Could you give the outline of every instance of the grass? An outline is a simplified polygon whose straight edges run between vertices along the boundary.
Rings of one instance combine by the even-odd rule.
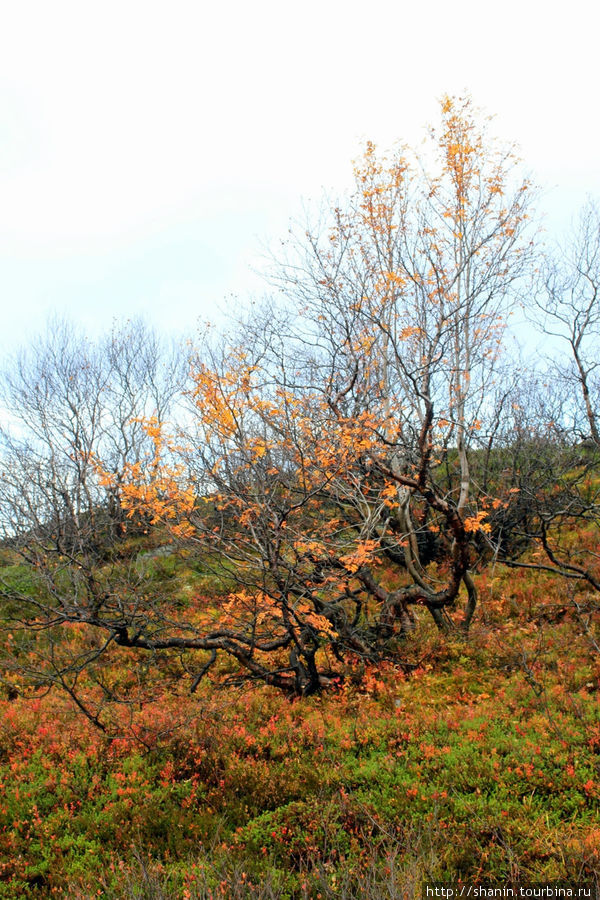
[[[225,692],[206,682],[191,696],[183,682],[145,706],[114,711],[114,736],[101,735],[59,691],[0,699],[0,897],[215,898],[387,898],[420,896],[423,880],[482,881],[500,884],[517,881],[587,881],[600,879],[600,658],[560,586],[548,576],[527,571],[487,572],[480,576],[481,610],[469,640],[442,641],[423,624],[405,650],[423,661],[409,677],[392,664],[348,681],[334,693],[291,702],[265,686]],[[154,564],[153,577],[192,603],[197,579],[209,587],[210,573],[194,571],[185,561],[167,557]],[[105,677],[134,678],[135,658],[123,650]],[[28,587],[27,573],[13,566],[5,575]],[[589,625],[598,640],[597,622]]]

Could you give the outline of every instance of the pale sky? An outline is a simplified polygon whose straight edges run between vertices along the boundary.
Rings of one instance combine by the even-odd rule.
[[[328,0],[228,2],[161,2],[64,0],[4,1],[0,32],[0,295],[2,299],[1,353],[5,353],[37,331],[51,312],[66,313],[93,331],[109,327],[113,318],[143,314],[160,327],[193,333],[196,320],[216,320],[218,307],[234,308],[237,303],[264,290],[257,275],[267,243],[284,236],[289,218],[298,214],[302,202],[343,191],[351,181],[351,163],[365,138],[384,146],[399,138],[415,144],[434,117],[441,94],[469,91],[476,104],[497,116],[493,129],[500,137],[518,142],[526,169],[546,191],[541,202],[550,232],[575,214],[588,193],[600,198],[597,50],[600,7],[586,0],[552,4],[551,0],[426,2]]]

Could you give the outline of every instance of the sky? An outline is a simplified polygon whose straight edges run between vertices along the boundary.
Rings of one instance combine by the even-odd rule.
[[[38,332],[52,312],[71,317],[93,334],[111,327],[112,322],[142,314],[157,327],[193,337],[198,323],[215,322],[268,289],[260,276],[268,247],[286,234],[289,222],[328,191],[333,197],[349,187],[353,160],[367,138],[385,148],[397,139],[418,143],[443,94],[470,92],[476,104],[495,116],[494,133],[519,144],[525,168],[544,191],[538,204],[550,237],[570,221],[588,194],[600,198],[597,44],[600,8],[588,0],[479,2],[308,0],[295,4],[272,0],[245,2],[89,0],[4,3],[0,40],[0,354],[4,356]]]

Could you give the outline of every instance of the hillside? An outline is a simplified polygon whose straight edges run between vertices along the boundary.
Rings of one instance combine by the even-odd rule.
[[[57,318],[0,372],[0,897],[235,898],[310,900],[422,896],[425,881],[505,885],[562,881],[598,885],[600,874],[600,631],[600,367],[600,207],[590,200],[562,244],[544,248],[533,219],[534,188],[510,145],[498,140],[469,97],[444,95],[423,143],[381,151],[370,141],[354,164],[354,185],[338,204],[327,197],[314,221],[290,226],[269,281],[274,293],[179,346],[137,319],[94,337]],[[523,316],[547,356],[520,351]]]
[[[267,685],[222,689],[217,684],[230,674],[223,665],[191,695],[188,682],[163,660],[161,676],[122,647],[96,675],[81,672],[81,696],[97,697],[101,685],[143,689],[146,701],[113,706],[108,733],[104,734],[57,688],[31,687],[21,696],[6,688],[0,706],[0,897],[293,898],[390,898],[419,896],[424,880],[507,883],[561,880],[597,883],[600,876],[600,657],[596,615],[581,612],[589,598],[584,589],[569,593],[546,573],[497,569],[479,575],[480,610],[469,637],[443,639],[425,620],[406,642],[403,667],[391,662],[370,670],[356,660],[356,675],[318,696],[291,701]],[[219,604],[216,581],[176,555],[147,558],[157,588],[188,603]],[[27,571],[13,564],[2,568],[3,581],[25,585]],[[75,628],[68,639],[74,654],[88,638]],[[17,650],[23,667],[25,655],[34,663],[35,643]],[[14,659],[17,637],[8,634],[4,650]]]

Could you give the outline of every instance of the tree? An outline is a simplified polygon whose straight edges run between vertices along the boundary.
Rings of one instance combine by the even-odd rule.
[[[356,167],[356,188],[344,207],[335,207],[323,232],[303,232],[276,277],[286,302],[244,323],[243,336],[195,367],[196,431],[187,442],[196,448],[197,494],[210,499],[210,515],[194,514],[194,540],[226,559],[238,583],[221,618],[232,653],[249,674],[300,694],[316,691],[348,655],[374,660],[390,654],[403,660],[393,642],[414,627],[414,607],[426,606],[440,629],[468,628],[477,602],[473,576],[492,501],[472,485],[471,446],[491,412],[489,400],[512,286],[530,262],[530,242],[526,236],[529,184],[515,182],[513,153],[489,142],[468,101],[443,101],[441,129],[430,133],[437,166],[434,174],[403,150],[382,161],[371,144]],[[464,591],[466,606],[458,621],[450,616]],[[237,640],[247,647],[242,660]]]
[[[0,586],[3,603],[2,615],[12,631],[23,635],[19,654],[7,663],[21,673],[27,670],[38,684],[55,682],[73,693],[80,674],[112,639],[109,629],[106,640],[73,647],[60,639],[60,629],[83,623],[95,628],[94,610],[102,607],[105,616],[115,624],[114,611],[129,598],[141,605],[135,594],[144,588],[143,573],[124,569],[119,562],[123,537],[148,530],[148,516],[128,520],[121,493],[120,479],[128,472],[153,464],[155,441],[141,420],[152,415],[167,418],[184,385],[185,360],[179,350],[164,343],[143,322],[133,322],[92,343],[65,321],[53,320],[42,338],[16,357],[3,373],[1,391],[8,425],[0,431],[2,475],[0,483],[0,520],[3,546],[23,561],[29,573],[25,588],[10,582]],[[36,634],[43,633],[46,641],[36,641]]]
[[[235,585],[224,602],[183,612],[123,583],[115,593],[95,560],[82,561],[79,547],[69,555],[58,545],[54,561],[84,575],[66,591],[57,577],[52,582],[52,599],[36,605],[35,627],[82,623],[105,635],[102,653],[116,646],[153,653],[179,653],[183,666],[196,669],[195,684],[223,654],[236,661],[232,679],[257,678],[294,694],[313,693],[342,672],[347,659],[403,661],[402,638],[415,626],[415,607],[425,606],[441,630],[468,629],[478,599],[472,573],[478,563],[493,501],[472,480],[473,442],[494,418],[490,398],[512,286],[527,267],[531,246],[527,235],[528,181],[517,179],[513,152],[491,141],[469,100],[443,99],[440,129],[429,131],[431,156],[423,159],[401,149],[388,159],[379,157],[370,143],[355,170],[357,186],[345,205],[333,208],[324,233],[308,229],[295,245],[295,255],[278,270],[285,303],[248,318],[240,333],[201,355],[193,364],[192,417],[185,435],[170,438],[158,417],[142,422],[150,448],[149,456],[114,466],[114,456],[88,455],[100,490],[116,491],[125,516],[170,527],[175,536],[207,558]],[[37,542],[39,568],[48,573],[47,547]],[[187,661],[201,651],[197,666]],[[53,492],[47,510],[59,501]]]
[[[15,358],[3,372],[0,395],[11,426],[1,430],[7,494],[2,505],[4,532],[15,540],[23,533],[29,539],[33,525],[38,538],[50,528],[62,549],[66,549],[70,536],[81,541],[81,521],[86,518],[90,538],[102,528],[95,518],[101,509],[105,527],[117,528],[122,520],[117,474],[144,459],[152,444],[141,422],[150,415],[166,420],[183,387],[186,363],[177,347],[168,348],[143,322],[135,321],[92,343],[66,321],[51,320],[45,335]],[[108,501],[105,487],[98,495],[97,460],[102,460],[103,469],[115,476]]]
[[[576,228],[545,257],[529,314],[545,338],[552,339],[553,357],[535,377],[521,380],[505,422],[505,459],[510,461],[509,476],[503,480],[514,492],[498,515],[498,524],[514,541],[499,548],[501,559],[511,565],[545,569],[579,585],[581,591],[592,592],[583,605],[596,610],[600,579],[597,551],[598,529],[600,525],[600,493],[598,487],[600,438],[598,430],[598,341],[600,334],[600,211],[591,201],[582,209]],[[535,546],[534,556],[523,562],[519,551],[525,545]]]
[[[554,371],[554,377],[570,383],[575,401],[575,423],[581,439],[588,439],[600,448],[600,434],[598,420],[599,383],[596,372],[600,363],[597,348],[600,337],[600,209],[590,200],[582,210],[577,225],[563,243],[557,247],[553,254],[546,257],[539,290],[535,298],[534,317],[544,334],[567,344],[571,364],[562,362]]]
[[[324,235],[308,231],[300,238],[301,250],[283,271],[280,282],[298,298],[319,352],[308,366],[321,372],[322,394],[341,415],[374,415],[382,442],[374,469],[397,484],[397,506],[391,519],[404,548],[400,554],[413,582],[404,597],[427,604],[441,627],[449,623],[441,610],[455,603],[461,582],[466,584],[470,599],[464,623],[467,628],[475,603],[475,589],[469,573],[469,538],[460,532],[465,522],[476,532],[486,515],[472,494],[469,451],[490,412],[490,395],[512,287],[531,261],[530,244],[524,236],[530,189],[527,180],[513,182],[515,161],[512,151],[489,141],[468,100],[443,99],[441,128],[430,131],[435,170],[402,148],[390,160],[380,159],[370,143],[356,169],[356,189],[345,208],[333,210],[333,224]],[[453,557],[453,574],[444,592],[432,588],[425,574],[421,548],[431,527],[448,538],[447,557]],[[399,551],[389,546],[388,557]]]

